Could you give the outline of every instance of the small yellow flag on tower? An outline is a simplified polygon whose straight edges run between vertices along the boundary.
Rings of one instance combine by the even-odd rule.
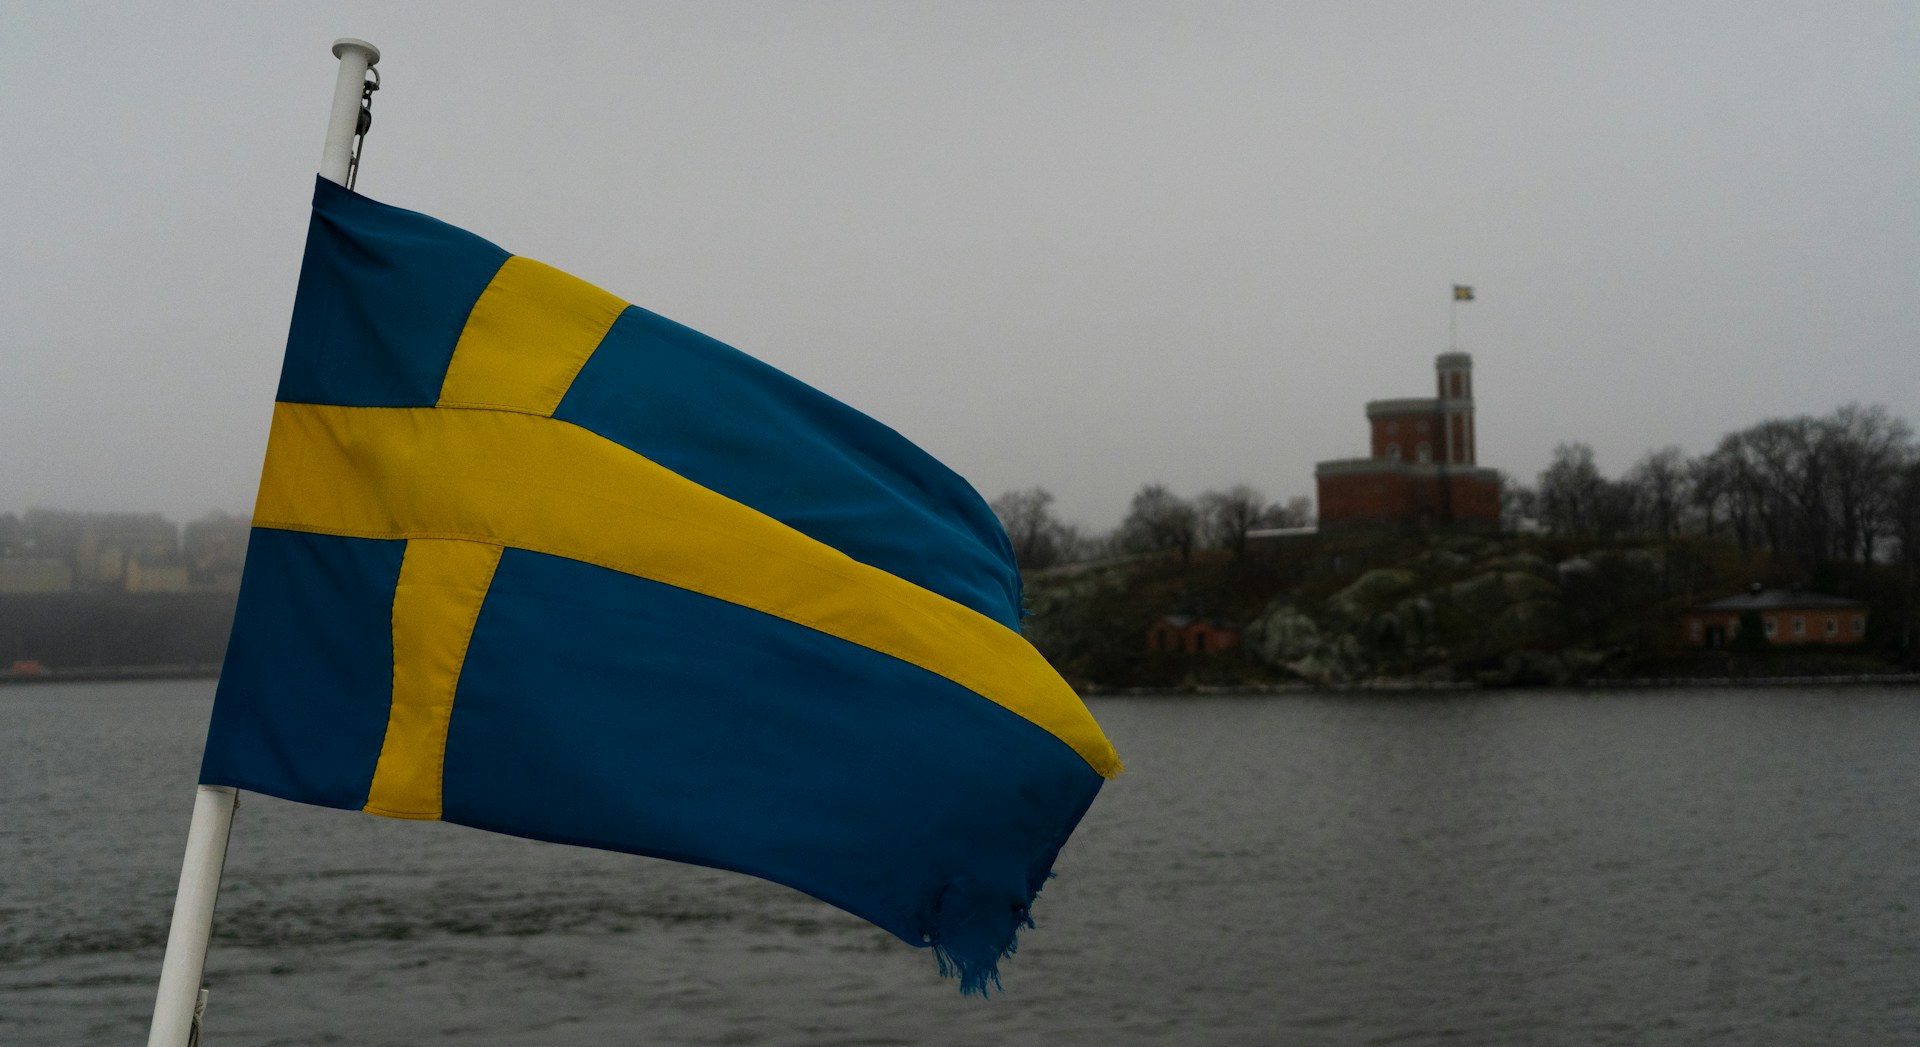
[[[1453,285],[1453,297],[1455,301],[1474,301],[1474,296],[1473,287],[1465,285]]]

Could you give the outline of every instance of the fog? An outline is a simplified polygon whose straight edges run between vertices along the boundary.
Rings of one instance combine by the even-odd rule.
[[[967,476],[985,495],[1041,484],[1063,517],[1097,530],[1115,525],[1139,485],[1159,480],[1183,495],[1246,481],[1276,500],[1312,492],[1315,461],[1365,454],[1364,401],[1430,394],[1432,356],[1448,348],[1452,284],[1476,287],[1457,315],[1458,345],[1475,356],[1480,463],[1530,480],[1560,441],[1587,441],[1610,474],[1665,443],[1696,453],[1759,419],[1873,402],[1920,423],[1920,8],[1902,3],[1355,4],[899,3],[193,5],[181,8],[0,3],[0,177],[5,181],[0,513],[34,507],[164,512],[177,519],[251,507],[335,69],[331,40],[362,36],[383,49],[382,80],[359,191],[438,216],[743,348],[893,425]]]

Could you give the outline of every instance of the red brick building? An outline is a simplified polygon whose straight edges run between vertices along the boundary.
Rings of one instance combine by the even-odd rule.
[[[1241,637],[1240,631],[1232,626],[1212,620],[1183,615],[1170,615],[1159,618],[1147,631],[1147,647],[1149,651],[1167,653],[1215,654],[1238,648]]]
[[[1681,622],[1683,644],[1717,649],[1731,644],[1739,633],[1741,616],[1753,614],[1768,645],[1847,645],[1865,642],[1869,605],[1856,600],[1795,590],[1763,589],[1756,586],[1748,592],[1688,608]]]
[[[1456,350],[1436,357],[1436,398],[1376,400],[1366,404],[1370,436],[1370,457],[1324,461],[1316,465],[1319,528],[1322,533],[1373,528],[1435,528],[1497,529],[1500,510],[1498,472],[1477,466],[1471,355]]]

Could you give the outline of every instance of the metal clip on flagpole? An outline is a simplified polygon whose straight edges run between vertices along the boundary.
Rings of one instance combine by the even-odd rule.
[[[206,1004],[206,991],[200,987],[237,796],[235,788],[200,784],[197,791],[148,1043],[150,1047],[188,1047],[199,1043],[200,1020]],[[366,74],[380,58],[377,48],[363,41],[345,38],[335,41],[332,50],[340,63],[320,175],[345,186],[354,157],[353,140],[363,133],[363,103],[371,97]]]
[[[338,75],[319,173],[322,177],[351,189],[349,178],[355,159],[354,140],[366,130],[363,124],[364,103],[370,102],[370,91],[378,88],[377,72],[369,88],[368,74],[380,59],[379,50],[371,44],[351,37],[334,41],[332,52],[339,61]]]

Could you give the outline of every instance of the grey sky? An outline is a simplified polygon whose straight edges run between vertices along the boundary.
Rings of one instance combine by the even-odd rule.
[[[1097,530],[1116,524],[1135,488],[1155,479],[1186,495],[1244,480],[1277,499],[1312,492],[1314,461],[1365,453],[1364,400],[1430,394],[1432,356],[1446,348],[1450,284],[1478,289],[1459,315],[1460,345],[1475,354],[1481,462],[1530,480],[1559,441],[1589,441],[1609,475],[1668,442],[1698,454],[1729,429],[1860,400],[1920,421],[1920,4],[1896,3],[1007,3],[102,5],[0,1],[0,276],[0,508],[154,509],[178,518],[251,507],[335,68],[327,46],[339,35],[371,39],[385,56],[360,191],[461,225],[747,350],[889,423],[956,468],[987,496],[1038,483],[1056,492],[1063,515]]]

